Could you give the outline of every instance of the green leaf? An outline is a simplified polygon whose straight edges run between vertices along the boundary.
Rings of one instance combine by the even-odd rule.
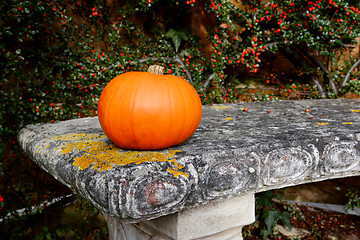
[[[288,212],[284,212],[280,214],[280,219],[286,227],[287,226],[291,231],[292,227],[292,226],[290,222],[290,213]]]
[[[62,237],[63,235],[63,231],[61,229],[57,229],[56,232],[56,233],[58,237]]]
[[[50,232],[46,233],[46,239],[51,240],[52,238],[50,233],[48,233]]]
[[[170,29],[165,35],[165,37],[170,38],[171,38],[175,47],[175,51],[177,52],[180,46],[182,40],[188,40],[188,37],[186,33],[182,31],[177,31],[173,29]]]
[[[265,229],[261,229],[260,235],[261,234],[263,236],[263,240],[267,240],[268,235],[271,235],[272,233],[272,231],[270,230]]]
[[[280,219],[281,213],[279,211],[275,210],[265,210],[262,217],[264,219],[265,225],[267,230],[271,230],[274,226],[276,222]]]
[[[277,196],[275,195],[274,195],[272,191],[267,191],[267,192],[260,194],[257,196],[256,200],[259,208],[261,208],[265,206],[270,208],[271,207],[273,206],[272,199]]]

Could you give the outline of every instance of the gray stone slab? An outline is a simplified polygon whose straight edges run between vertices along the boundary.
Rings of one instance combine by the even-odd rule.
[[[39,166],[75,191],[88,199],[97,207],[109,215],[128,223],[138,222],[145,219],[151,219],[226,198],[327,179],[360,175],[360,100],[335,99],[337,100],[313,100],[245,103],[222,105],[204,106],[202,121],[198,129],[192,137],[180,145],[160,151],[127,151],[114,146],[101,130],[97,117],[77,119],[50,124],[39,124],[26,126],[19,134],[18,139],[23,149]],[[242,108],[249,108],[246,112]]]

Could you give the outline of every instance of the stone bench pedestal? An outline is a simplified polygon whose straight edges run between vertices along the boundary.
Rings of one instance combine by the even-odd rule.
[[[108,222],[111,239],[241,239],[241,227],[254,221],[254,193],[323,180],[360,175],[360,100],[337,99],[333,100],[288,101],[229,104],[223,105],[203,106],[203,116],[200,126],[193,136],[185,142],[170,149],[155,151],[131,151],[118,148],[105,136],[96,117],[77,119],[50,124],[41,124],[29,125],[22,129],[18,137],[19,143],[26,153],[43,169],[86,199],[103,212]],[[248,111],[242,111],[246,107]]]
[[[254,194],[250,194],[242,196],[227,199],[217,202],[210,202],[209,204],[190,209],[165,216],[150,220],[132,224],[127,224],[104,213],[109,229],[110,239],[120,239],[143,240],[153,239],[162,240],[168,240],[172,239],[179,240],[187,239],[228,240],[242,240],[242,227],[250,224],[255,221],[255,203]]]

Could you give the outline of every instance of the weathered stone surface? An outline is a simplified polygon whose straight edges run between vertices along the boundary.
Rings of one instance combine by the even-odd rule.
[[[88,199],[97,207],[107,214],[128,223],[155,218],[225,198],[310,182],[342,177],[360,175],[360,100],[314,100],[250,103],[204,106],[202,122],[193,136],[181,145],[161,151],[143,152],[122,150],[113,145],[103,132],[96,117],[71,120],[52,124],[27,125],[19,134],[19,143],[35,162],[57,179]],[[248,112],[240,111],[244,107],[248,108]]]

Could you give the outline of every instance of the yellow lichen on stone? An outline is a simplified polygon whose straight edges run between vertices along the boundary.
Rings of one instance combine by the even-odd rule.
[[[40,153],[40,151],[49,147],[49,144],[46,144],[44,147],[44,143],[40,143],[42,144],[37,144],[35,148],[36,148],[36,154]],[[45,153],[46,155],[46,152]]]
[[[101,139],[105,139],[107,135],[93,134],[79,133],[81,134],[72,134],[62,135],[55,137],[54,137],[51,139],[55,141],[57,140],[61,140],[65,141],[70,140],[78,140],[82,139],[84,140]]]
[[[316,126],[315,124],[316,127],[319,126],[327,125],[329,123],[327,122],[316,122]]]
[[[71,134],[69,135],[64,135],[52,138],[55,141],[65,141],[64,144],[55,150],[61,149],[61,154],[67,154],[75,151],[84,152],[81,157],[76,157],[73,164],[83,170],[91,166],[94,170],[101,171],[112,169],[116,165],[140,164],[146,162],[169,162],[174,166],[173,169],[168,168],[168,171],[176,177],[180,175],[189,176],[186,172],[177,171],[183,168],[182,164],[177,163],[176,159],[173,159],[175,154],[181,150],[166,150],[165,152],[145,151],[126,151],[119,148],[110,142],[110,144],[105,141],[106,137],[105,135],[95,134]]]
[[[171,173],[176,177],[179,177],[179,175],[183,175],[187,177],[188,179],[189,175],[185,172],[183,172],[175,170],[168,168],[167,167],[167,171]]]
[[[209,106],[214,109],[221,110],[231,108],[231,106],[219,105],[211,105],[213,106]]]
[[[41,146],[36,146],[36,154],[38,154],[39,153],[41,148],[39,147]]]

